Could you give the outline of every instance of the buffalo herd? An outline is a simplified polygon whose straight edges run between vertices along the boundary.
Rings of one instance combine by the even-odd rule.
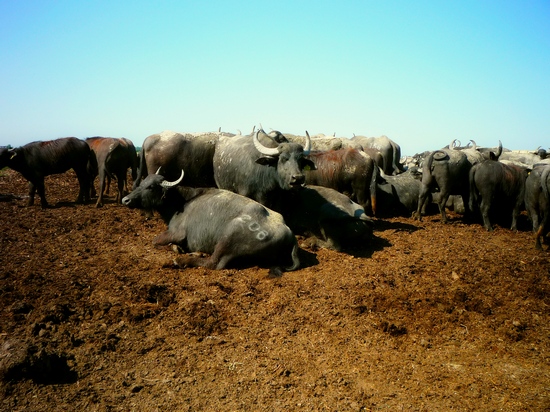
[[[298,136],[254,128],[249,135],[222,133],[185,134],[166,131],[146,137],[138,154],[131,140],[123,138],[93,137],[83,140],[71,137],[35,142],[16,148],[0,147],[0,168],[9,167],[18,172],[29,182],[29,206],[33,204],[36,191],[40,197],[42,208],[49,207],[45,193],[44,177],[74,169],[80,186],[77,203],[87,203],[97,196],[96,207],[101,207],[112,178],[117,182],[116,202],[143,210],[150,216],[156,211],[167,225],[167,230],[153,239],[156,247],[173,247],[184,254],[174,260],[178,267],[201,266],[214,269],[236,266],[257,265],[270,268],[270,273],[277,275],[300,267],[299,248],[295,235],[309,236],[314,246],[343,251],[364,246],[372,239],[373,217],[411,216],[419,220],[427,213],[439,211],[443,223],[447,221],[446,208],[461,213],[466,221],[479,221],[490,232],[495,222],[503,222],[516,231],[518,215],[525,209],[532,222],[536,249],[542,249],[542,240],[550,229],[550,159],[543,148],[532,151],[511,151],[499,145],[493,148],[479,147],[474,141],[463,147],[455,141],[440,149],[402,158],[399,145],[385,136],[378,138],[355,136],[351,139],[321,136]],[[127,170],[131,169],[133,188],[128,191]],[[96,194],[94,182],[99,176],[99,189]]]

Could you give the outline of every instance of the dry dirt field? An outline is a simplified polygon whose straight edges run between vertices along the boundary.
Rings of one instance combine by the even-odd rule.
[[[348,254],[325,250],[303,249],[304,268],[275,279],[268,277],[268,270],[255,267],[243,270],[174,269],[174,252],[152,248],[152,238],[165,228],[160,219],[147,220],[138,212],[113,203],[113,196],[102,209],[73,203],[78,191],[74,173],[47,177],[46,190],[52,208],[26,207],[27,182],[17,173],[6,169],[0,173],[0,211],[3,221],[0,241],[0,411],[400,411],[535,411],[550,410],[550,252],[536,251],[527,218],[522,216],[519,233],[500,227],[490,234],[478,224],[464,224],[460,216],[452,213],[449,225],[440,223],[439,216],[427,216],[421,223],[407,218],[376,219],[373,241]]]

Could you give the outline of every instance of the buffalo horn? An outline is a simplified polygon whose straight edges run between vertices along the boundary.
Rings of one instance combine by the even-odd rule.
[[[307,155],[306,156],[311,152],[312,142],[311,144],[311,139],[308,132],[306,130],[306,137],[304,150],[303,155]]]
[[[160,174],[160,171],[162,166],[160,166],[157,170],[155,174],[158,174],[156,175]]]
[[[477,150],[477,145],[475,141],[474,140],[470,140],[470,141],[473,145],[473,149],[476,150]]]
[[[180,175],[179,179],[173,182],[170,182],[165,180],[161,182],[161,186],[167,188],[175,186],[180,183],[184,176],[184,172],[182,169],[181,177]]]
[[[270,148],[263,145],[259,142],[258,137],[259,131],[255,131],[253,138],[253,141],[254,145],[259,152],[264,155],[269,156],[278,156],[279,152],[278,148]]]
[[[448,145],[449,149],[454,149],[456,140],[455,138],[449,145],[449,147]]]
[[[502,153],[503,147],[501,142],[499,139],[499,143],[496,155],[497,160],[498,159]]]

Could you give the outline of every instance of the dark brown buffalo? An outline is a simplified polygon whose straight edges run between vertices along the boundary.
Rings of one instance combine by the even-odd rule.
[[[361,205],[366,210],[376,214],[376,181],[378,174],[378,168],[373,159],[365,155],[364,152],[351,148],[345,148],[339,150],[321,151],[311,152],[306,158],[312,161],[315,166],[315,169],[304,171],[307,185],[316,185],[331,188],[350,197],[354,201]]]
[[[95,157],[85,141],[72,137],[67,137],[48,141],[36,141],[17,148],[9,149],[0,147],[0,169],[7,166],[23,175],[29,182],[29,197],[28,206],[33,205],[36,192],[40,195],[42,208],[49,207],[46,199],[44,182],[45,176],[63,173],[72,168],[76,173],[80,187],[76,203],[84,203],[90,200],[90,180],[89,170],[96,169]]]
[[[487,160],[473,166],[469,173],[470,194],[469,205],[472,212],[479,208],[483,221],[484,227],[489,231],[493,230],[491,223],[490,214],[500,217],[508,217],[510,213],[512,218],[511,227],[512,230],[517,230],[517,219],[524,201],[525,191],[525,183],[528,173],[526,169],[513,165],[507,165],[498,161],[491,160]]]
[[[215,187],[212,161],[216,144],[219,134],[215,133],[210,133],[198,135],[176,133],[170,130],[148,136],[144,141],[139,156],[140,163],[137,177],[134,183],[134,189],[148,174],[155,174],[157,170],[161,169],[161,173],[168,179],[176,180],[182,170],[186,171],[183,184],[192,187]]]
[[[95,154],[97,161],[97,172],[91,176],[91,192],[92,198],[96,194],[93,182],[96,176],[99,175],[99,192],[96,207],[103,207],[103,198],[105,190],[105,183],[109,184],[112,177],[116,177],[118,189],[116,199],[117,203],[121,203],[123,197],[126,184],[128,167],[132,170],[132,178],[136,179],[137,155],[133,143],[127,139],[104,137],[90,137],[85,140]]]

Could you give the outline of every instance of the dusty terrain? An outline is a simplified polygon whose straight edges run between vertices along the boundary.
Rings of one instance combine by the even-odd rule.
[[[0,411],[342,411],[383,410],[537,411],[550,410],[550,253],[536,251],[527,218],[522,216],[519,233],[500,227],[490,234],[478,224],[464,224],[460,215],[450,213],[451,222],[444,226],[436,215],[419,222],[406,218],[377,219],[372,243],[347,254],[324,250],[303,249],[304,268],[270,279],[266,269],[227,270],[173,269],[174,252],[153,249],[151,241],[165,227],[159,219],[147,220],[138,212],[113,203],[111,195],[103,208],[74,204],[78,191],[74,172],[47,178],[46,189],[52,208],[26,207],[27,182],[17,173],[7,170],[0,172],[0,211],[2,218],[0,269]]]

